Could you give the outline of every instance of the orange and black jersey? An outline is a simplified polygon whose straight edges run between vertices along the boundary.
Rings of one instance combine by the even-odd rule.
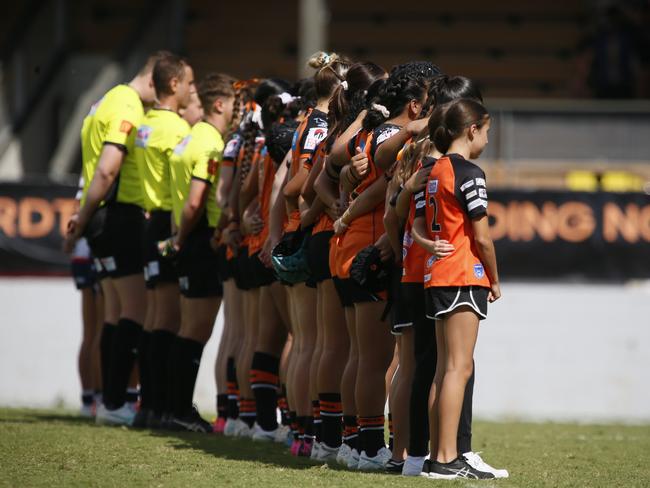
[[[411,198],[409,213],[405,225],[403,237],[402,256],[402,277],[401,282],[406,283],[423,283],[424,279],[424,268],[427,252],[415,242],[412,236],[412,229],[416,211],[415,199]],[[430,157],[425,157],[417,167],[416,172],[423,170],[430,170],[436,161],[436,158]]]
[[[265,145],[260,154],[260,158],[257,164],[258,178],[258,193],[257,197],[259,204],[260,212],[260,216],[264,223],[262,230],[257,235],[251,235],[249,239],[249,255],[252,255],[261,250],[269,234],[270,206],[271,195],[276,171],[276,167]]]
[[[292,144],[292,153],[291,176],[295,175],[301,166],[311,169],[314,156],[320,143],[326,138],[328,131],[327,114],[317,109],[311,109],[306,117],[301,123],[296,130]]]
[[[487,215],[488,204],[485,174],[481,168],[457,154],[450,154],[439,159],[432,167],[425,189],[414,196],[417,217],[425,217],[428,235],[432,241],[437,237],[450,242],[456,248],[451,255],[438,259],[428,253],[424,271],[425,287],[462,286],[472,285],[489,287],[490,283],[479,256],[474,239],[472,220]]]
[[[222,165],[230,167],[234,167],[239,155],[242,143],[242,137],[239,130],[232,135],[230,139],[225,146],[222,158]]]

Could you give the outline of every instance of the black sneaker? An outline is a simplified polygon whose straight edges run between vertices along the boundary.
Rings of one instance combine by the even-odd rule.
[[[386,463],[385,468],[385,472],[388,474],[401,474],[404,465],[404,461],[398,461],[391,459]]]
[[[141,429],[147,428],[148,424],[148,419],[150,411],[147,409],[140,409],[136,414],[132,423],[132,427],[136,428]]]
[[[147,417],[146,422],[146,428],[154,430],[158,430],[162,428],[162,417],[154,411],[150,410]]]
[[[432,461],[429,459],[425,459],[422,469],[421,476],[425,477],[429,477],[429,476],[431,472],[431,467]]]
[[[193,406],[189,413],[182,417],[171,417],[171,424],[177,429],[185,430],[193,432],[208,433],[213,433],[212,426],[209,422],[203,419],[198,412],[198,410]]]
[[[434,460],[431,464],[429,478],[436,479],[453,479],[457,478],[476,479],[493,479],[496,477],[491,473],[480,471],[469,465],[465,459],[461,457],[460,457],[449,463],[441,463]]]

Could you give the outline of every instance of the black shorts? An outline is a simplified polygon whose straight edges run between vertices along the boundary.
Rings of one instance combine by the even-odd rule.
[[[446,315],[461,306],[469,306],[476,314],[480,320],[487,318],[487,310],[489,289],[485,287],[475,286],[431,287],[425,290],[426,302],[426,313],[427,317],[437,320],[444,319]]]
[[[84,234],[87,239],[93,254],[97,259],[105,276],[116,278],[142,273],[141,235],[144,222],[144,214],[142,209],[136,205],[113,202],[97,210],[89,222]]]
[[[313,235],[310,240],[307,250],[307,260],[309,265],[311,276],[311,281],[316,284],[331,278],[329,263],[330,241],[334,234],[334,231],[324,231]]]
[[[248,250],[248,246],[243,246],[239,248],[238,253],[232,260],[232,273],[236,283],[237,288],[241,290],[247,290],[251,289],[251,280],[249,263]]]
[[[423,283],[400,283],[398,287],[396,296],[392,305],[391,312],[391,323],[392,327],[391,332],[395,335],[399,335],[404,329],[412,327],[421,320],[426,317],[425,296],[425,291]]]
[[[250,272],[251,280],[250,284],[252,289],[270,285],[276,281],[277,281],[277,277],[272,269],[267,268],[259,258],[260,250],[248,258],[248,263]]]
[[[168,239],[171,235],[171,211],[156,210],[151,212],[145,228],[143,243],[145,278],[147,288],[152,289],[159,283],[176,283],[178,280],[178,276],[173,259],[163,258],[160,254],[158,248],[158,242]]]
[[[97,281],[93,259],[88,258],[86,259],[73,259],[71,263],[71,272],[77,289],[80,290],[88,288],[92,288],[96,285]]]
[[[218,247],[217,254],[219,262],[219,272],[222,283],[226,281],[233,277],[231,266],[232,266],[231,261],[227,257],[227,246],[223,244]]]
[[[379,302],[383,301],[382,298],[368,291],[353,280],[349,278],[343,279],[337,277],[333,277],[334,284],[343,307],[351,307],[356,303]]]
[[[176,264],[180,293],[187,298],[203,298],[223,296],[223,289],[219,273],[219,258],[210,245],[210,241],[215,229],[205,226],[199,226],[190,233],[178,254]]]

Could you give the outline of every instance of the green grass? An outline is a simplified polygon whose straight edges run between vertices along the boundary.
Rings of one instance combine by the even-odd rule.
[[[399,486],[410,487],[445,486],[520,487],[561,486],[650,487],[650,426],[584,426],[565,424],[494,423],[476,422],[474,428],[474,450],[483,452],[484,458],[494,466],[509,468],[511,475],[509,480],[481,481],[434,481],[425,479],[350,472],[316,465],[308,460],[291,457],[286,449],[275,444],[254,444],[250,441],[195,434],[162,433],[96,426],[89,421],[58,411],[0,409],[0,486],[15,487],[40,486],[71,486],[222,487],[254,486],[291,488],[298,487],[356,487]]]

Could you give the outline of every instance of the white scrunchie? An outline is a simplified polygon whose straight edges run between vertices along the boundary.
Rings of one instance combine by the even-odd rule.
[[[380,104],[372,104],[372,109],[381,112],[383,116],[387,119],[390,117],[390,113],[388,109],[384,106]]]
[[[290,94],[286,92],[284,92],[279,95],[279,96],[282,101],[283,104],[286,105],[294,101],[295,99],[295,97]]]
[[[348,84],[349,83],[345,80],[341,82],[341,85],[344,91],[347,91],[349,87]]]
[[[323,67],[328,66],[326,65],[330,64],[331,57],[329,54],[325,53],[324,52],[323,59]]]

